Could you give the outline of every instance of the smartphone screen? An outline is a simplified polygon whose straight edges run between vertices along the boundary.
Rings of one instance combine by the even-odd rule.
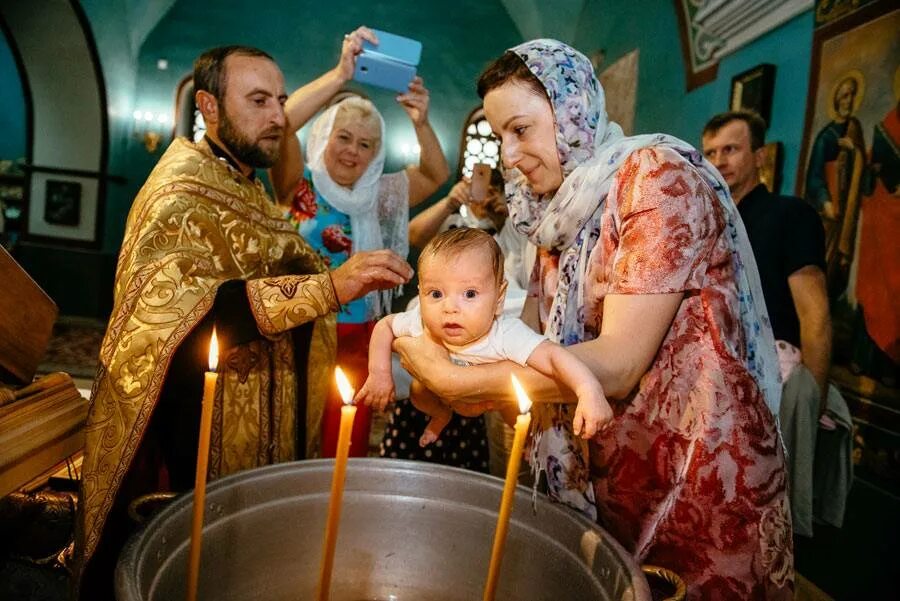
[[[488,164],[480,163],[476,163],[473,167],[473,172],[470,185],[470,195],[473,200],[479,202],[486,200],[491,178],[491,168]]]

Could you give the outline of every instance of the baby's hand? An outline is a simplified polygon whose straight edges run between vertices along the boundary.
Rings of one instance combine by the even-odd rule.
[[[612,410],[606,399],[601,387],[597,384],[577,391],[578,401],[573,422],[574,433],[585,439],[590,439],[604,426],[610,422],[613,416]]]
[[[395,390],[391,372],[370,372],[367,379],[362,387],[357,393],[354,399],[356,403],[362,402],[380,411],[384,411],[388,404],[394,400]]]

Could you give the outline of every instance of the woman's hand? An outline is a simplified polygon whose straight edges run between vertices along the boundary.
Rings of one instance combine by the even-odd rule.
[[[409,116],[414,126],[418,127],[428,123],[429,92],[425,87],[422,78],[417,75],[409,85],[409,91],[397,97],[397,101],[403,108]]]
[[[470,401],[454,400],[453,371],[459,369],[469,369],[453,364],[445,347],[436,342],[427,333],[417,337],[399,337],[394,340],[393,350],[399,354],[401,364],[418,382],[444,401],[455,412],[465,417],[476,417],[494,408],[494,404],[489,401]]]
[[[456,367],[450,360],[449,354],[445,347],[434,341],[428,334],[415,337],[400,337],[395,339],[393,343],[393,350],[399,354],[402,366],[411,374],[414,379],[418,380],[430,390],[440,397],[444,397],[438,383],[441,377],[451,371]]]
[[[366,40],[374,44],[378,43],[377,37],[372,30],[364,26],[361,26],[354,31],[344,36],[341,53],[338,64],[335,69],[340,75],[344,82],[351,80],[354,74],[357,57],[363,50],[363,41]]]
[[[469,204],[470,200],[470,182],[466,179],[462,179],[452,187],[447,197],[448,199],[448,207],[453,213],[463,205]]]

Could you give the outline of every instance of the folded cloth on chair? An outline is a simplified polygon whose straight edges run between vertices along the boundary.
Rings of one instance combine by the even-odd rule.
[[[814,477],[813,510],[815,519],[836,527],[842,527],[847,500],[853,479],[853,464],[852,459],[853,441],[853,425],[851,416],[845,400],[835,386],[829,385],[826,412],[838,426],[835,430],[819,429],[816,440]]]
[[[798,534],[809,537],[813,536],[814,465],[818,425],[819,400],[820,396],[818,385],[812,373],[800,362],[792,368],[784,383],[779,414],[781,432],[785,447],[789,481],[789,490],[793,531]]]

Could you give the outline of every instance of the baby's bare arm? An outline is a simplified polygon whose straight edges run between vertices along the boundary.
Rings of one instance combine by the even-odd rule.
[[[529,356],[527,364],[539,372],[560,382],[575,392],[578,399],[574,424],[575,434],[587,438],[593,437],[600,428],[611,420],[613,415],[602,388],[594,373],[580,359],[563,347],[550,341],[543,341]]]
[[[368,378],[357,394],[354,400],[382,410],[394,399],[394,385],[391,368],[391,347],[394,340],[392,325],[394,316],[388,315],[376,324],[370,339],[369,348]]]

